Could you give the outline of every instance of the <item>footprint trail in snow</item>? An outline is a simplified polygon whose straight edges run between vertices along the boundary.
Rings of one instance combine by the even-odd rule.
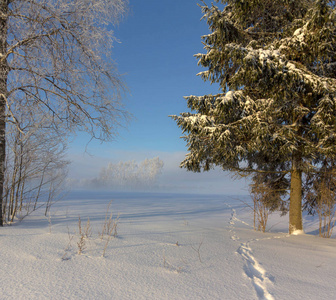
[[[274,300],[274,297],[269,293],[266,286],[273,283],[272,277],[268,275],[266,271],[259,263],[253,255],[253,252],[249,245],[250,241],[245,243],[241,243],[237,251],[237,252],[243,259],[245,263],[244,268],[245,275],[250,279],[253,286],[256,292],[257,296],[260,300]],[[232,210],[231,217],[229,221],[229,230],[232,234],[231,239],[235,241],[239,241],[240,239],[236,234],[234,230],[235,221],[239,221],[247,225],[250,225],[242,221],[237,218],[235,209],[228,205]]]
[[[267,291],[267,285],[273,283],[271,279],[263,268],[258,262],[253,255],[252,249],[250,247],[248,242],[246,243],[242,243],[240,247],[238,248],[237,252],[241,255],[245,262],[244,270],[246,275],[249,277],[256,291],[257,295],[259,299],[273,300],[275,298]]]
[[[229,226],[230,230],[229,230],[233,235],[231,237],[232,240],[237,241],[240,239],[238,236],[237,237],[234,231],[234,226],[236,218],[236,213],[235,209],[232,208],[231,218],[230,219],[229,224],[230,224]]]

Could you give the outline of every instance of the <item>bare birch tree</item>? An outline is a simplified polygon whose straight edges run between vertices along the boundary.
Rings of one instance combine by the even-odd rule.
[[[111,26],[116,25],[126,12],[128,0],[0,0],[0,211],[0,226],[4,225],[2,216],[4,173],[6,158],[6,123],[14,124],[19,132],[26,136],[30,130],[35,130],[33,124],[39,124],[41,130],[57,132],[60,128],[68,135],[78,130],[89,132],[93,138],[104,140],[112,138],[116,133],[116,128],[121,125],[127,116],[120,100],[120,91],[124,87],[109,55],[115,38]],[[18,112],[25,107],[25,119],[18,120]],[[41,124],[41,118],[47,120],[46,124]]]
[[[19,214],[23,216],[27,215],[38,208],[45,207],[47,213],[51,204],[61,194],[62,184],[66,177],[68,163],[64,158],[66,148],[66,144],[64,138],[59,132],[42,130],[31,130],[26,134],[18,130],[15,125],[9,123],[6,129],[6,156],[5,175],[3,205],[3,222],[13,222],[15,217]],[[47,120],[41,120],[45,124]]]

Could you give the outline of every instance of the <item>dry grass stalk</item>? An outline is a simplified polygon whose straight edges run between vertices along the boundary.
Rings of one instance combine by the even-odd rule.
[[[112,237],[116,238],[118,235],[117,229],[119,220],[119,213],[115,219],[113,219],[113,213],[111,212],[109,212],[112,201],[108,204],[108,205],[105,217],[105,220],[102,229],[101,235],[101,239],[105,238],[104,237],[105,234],[107,237],[104,247],[102,256],[105,257],[106,250],[111,239],[111,237]]]
[[[86,239],[90,237],[91,235],[91,228],[90,221],[89,217],[86,226],[83,231],[80,215],[78,221],[78,225],[79,241],[77,242],[78,250],[78,254],[82,254],[83,252],[86,248]]]
[[[108,237],[105,243],[103,250],[102,257],[105,257],[106,250],[110,241],[111,237],[112,236],[108,236]]]
[[[85,234],[85,237],[88,238],[92,235],[91,225],[90,222],[90,218],[88,218],[84,234]]]
[[[48,220],[49,234],[51,234],[51,226],[52,228],[51,216],[50,209],[48,212]]]
[[[68,231],[68,235],[69,241],[67,246],[64,251],[64,253],[62,257],[62,260],[67,260],[70,258],[68,257],[67,256],[69,250],[70,252],[71,247],[71,243],[73,239],[74,235],[71,235],[70,232],[68,225],[67,227]]]
[[[79,215],[78,222],[78,231],[79,235],[83,235],[82,234],[81,219]]]
[[[106,235],[106,240],[104,244],[103,252],[102,256],[105,257],[106,251],[108,247],[110,241],[112,237],[115,238],[119,235],[118,234],[119,213],[115,219],[110,211],[110,207],[112,202],[112,200],[107,207],[104,223],[103,224],[101,233],[98,233],[98,236],[102,241]],[[79,239],[77,243],[77,250],[78,248],[77,254],[81,254],[85,251],[87,247],[87,243],[92,235],[92,231],[90,219],[89,217],[84,228],[82,225],[82,221],[80,216],[78,216],[78,231]],[[66,260],[70,258],[67,257],[68,252],[71,248],[71,242],[74,236],[71,236],[68,227],[69,242],[62,257],[62,260]]]
[[[107,229],[107,239],[104,247],[102,256],[105,257],[106,250],[111,239],[111,237],[117,237],[117,227],[119,218],[119,214],[118,216],[114,221],[111,217],[106,227]]]
[[[111,211],[111,213],[109,212],[111,204],[112,204],[112,200],[111,200],[108,205],[106,211],[105,218],[102,229],[100,236],[101,234],[101,239],[103,239],[105,234],[106,234],[107,231],[108,233],[108,227],[107,229],[109,222],[110,224],[113,216]]]
[[[82,234],[80,237],[79,241],[77,243],[78,249],[78,253],[79,255],[83,253],[83,252],[86,248],[86,243],[85,236]]]

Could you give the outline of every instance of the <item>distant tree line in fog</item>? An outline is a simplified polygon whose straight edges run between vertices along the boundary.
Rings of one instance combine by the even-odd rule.
[[[164,165],[163,161],[159,159],[159,156],[151,159],[146,159],[140,162],[137,162],[133,160],[129,161],[121,161],[117,163],[109,162],[106,167],[101,168],[98,176],[91,179],[83,179],[79,180],[73,179],[69,179],[69,184],[77,186],[81,188],[104,188],[111,189],[115,188],[118,189],[147,188],[154,186],[158,177],[161,173]]]

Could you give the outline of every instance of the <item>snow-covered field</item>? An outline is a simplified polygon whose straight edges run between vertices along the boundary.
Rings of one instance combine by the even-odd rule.
[[[108,193],[76,192],[52,207],[50,217],[44,217],[43,211],[39,211],[10,226],[0,228],[0,299],[176,299],[336,299],[336,240],[318,238],[316,232],[317,226],[316,219],[305,216],[305,235],[287,236],[288,217],[271,216],[268,232],[264,234],[253,230],[252,211],[243,203],[250,200],[241,196],[237,197],[196,195]],[[120,214],[117,229],[119,235],[108,242],[106,235],[100,239],[108,204],[112,200],[111,209],[115,218]],[[84,235],[88,216],[90,218],[89,235],[82,240],[82,254],[78,254],[80,239],[78,221],[80,217]],[[106,243],[105,256],[102,256]]]

